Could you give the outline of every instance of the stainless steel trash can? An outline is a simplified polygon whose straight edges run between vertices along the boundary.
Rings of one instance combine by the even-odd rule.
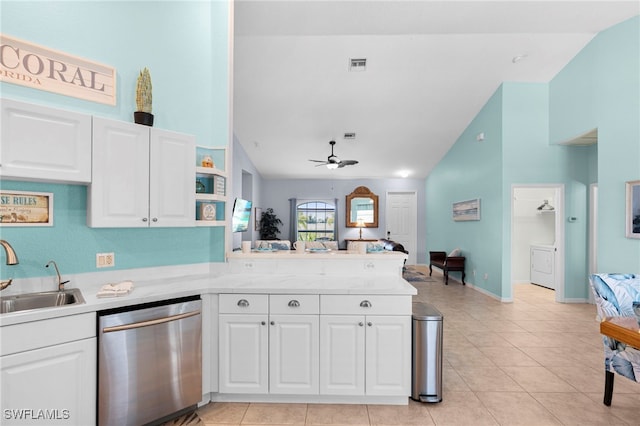
[[[414,302],[412,320],[412,387],[411,398],[416,401],[427,402],[442,402],[442,363],[443,327],[443,315],[433,306],[426,303]]]

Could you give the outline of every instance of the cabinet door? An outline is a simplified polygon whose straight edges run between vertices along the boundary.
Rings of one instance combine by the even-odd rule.
[[[77,425],[81,426],[94,424],[96,419],[96,390],[97,386],[96,375],[96,338],[91,338],[0,357],[0,376],[1,400],[3,425],[22,424],[52,424]]]
[[[364,395],[365,355],[364,351],[365,337],[364,316],[346,316],[320,315],[320,394],[343,395]]]
[[[86,183],[91,181],[91,116],[83,114],[14,101],[2,98],[1,103],[2,114],[1,118],[0,175],[4,178],[13,178],[27,180],[41,180],[63,182],[74,182]]]
[[[269,339],[269,357],[270,393],[281,394],[319,394],[319,355],[318,351],[319,337],[319,315],[270,315]]]
[[[243,315],[227,314],[219,316],[219,348],[220,352],[219,387],[219,393],[268,393],[268,338],[267,315]]]
[[[400,395],[404,396],[410,394],[411,355],[411,316],[366,316],[366,395]]]
[[[93,179],[88,191],[88,226],[93,227],[148,227],[149,207],[149,129],[145,126],[94,117],[93,136]]]
[[[195,226],[195,137],[188,135],[151,128],[151,134],[150,155],[149,206],[150,226],[166,227]]]

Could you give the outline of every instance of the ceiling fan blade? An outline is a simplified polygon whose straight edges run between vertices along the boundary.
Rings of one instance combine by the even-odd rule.
[[[344,160],[339,163],[338,167],[341,168],[346,166],[358,164],[358,161],[354,160]]]
[[[325,160],[314,160],[310,159],[307,161],[316,162],[323,163],[327,163],[327,161]]]

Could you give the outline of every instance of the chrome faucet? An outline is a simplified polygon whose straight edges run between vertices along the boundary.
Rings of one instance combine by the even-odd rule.
[[[8,242],[4,240],[0,240],[0,244],[4,248],[6,255],[6,265],[15,265],[19,263],[17,256],[13,248]],[[11,285],[13,279],[8,279],[10,280],[0,282],[0,291]]]
[[[68,280],[63,282],[57,265],[55,261],[51,260],[44,266],[48,268],[52,263],[56,271],[58,283],[58,291],[62,291],[64,290],[64,286],[65,284],[71,282]]]

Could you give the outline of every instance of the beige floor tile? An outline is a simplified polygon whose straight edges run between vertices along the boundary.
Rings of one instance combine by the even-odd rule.
[[[525,390],[502,370],[497,367],[464,367],[460,368],[456,368],[456,371],[468,385],[473,392],[521,392]]]
[[[443,392],[452,391],[471,391],[471,390],[464,380],[459,375],[454,368],[449,366],[450,367],[443,367],[443,373],[442,382]]]
[[[636,426],[640,423],[640,394],[616,394],[615,388],[611,406],[609,407],[604,406],[603,401],[603,393],[590,393],[586,394],[596,405],[605,407],[611,414],[631,425]]]
[[[521,366],[540,366],[540,364],[532,358],[527,355],[521,350],[515,347],[480,347],[479,349],[484,355],[493,360],[497,364],[502,367],[507,366],[512,366],[516,367]]]
[[[524,392],[483,392],[476,394],[480,400],[489,411],[497,420],[500,425],[511,426],[542,426],[561,425],[561,422],[550,411],[545,408],[529,394]]]
[[[484,406],[473,392],[445,392],[443,396],[443,401],[439,403],[429,404],[428,408],[430,414],[436,425],[441,426],[465,426],[472,425],[476,426],[493,425],[498,425],[495,419],[490,413],[488,409]]]
[[[443,351],[443,356],[453,367],[476,366],[482,366],[491,367],[496,365],[492,360],[487,357],[477,348],[472,346],[473,347],[446,347]]]
[[[559,348],[553,347],[521,347],[522,351],[535,360],[544,366],[569,366],[582,365],[579,355],[572,351],[570,347]]]
[[[595,393],[603,391],[605,378],[604,368],[597,370],[596,369],[577,365],[579,366],[546,366],[549,370],[568,383],[581,392],[586,393],[590,392]]]
[[[307,416],[306,425],[369,425],[369,417],[366,405],[353,405],[331,404],[309,404],[307,410]]]
[[[554,415],[565,425],[592,425],[596,426],[613,425],[626,425],[626,422],[612,414],[610,409],[603,404],[601,405],[596,404],[587,396],[581,393],[573,392],[575,393],[532,393],[531,395],[542,405]]]
[[[368,405],[367,408],[369,416],[370,424],[378,426],[397,425],[407,426],[416,425],[425,426],[434,424],[427,408],[427,404],[410,400],[408,405],[404,406],[392,405]]]
[[[240,424],[249,405],[248,403],[234,403],[212,402],[198,409],[198,414],[205,424],[233,424],[238,425]]]
[[[528,392],[577,392],[578,390],[562,379],[546,368],[541,367],[501,367],[509,376]]]
[[[491,332],[481,333],[477,333],[463,333],[468,340],[474,345],[479,348],[486,347],[512,347],[514,346],[497,333]]]
[[[278,404],[256,403],[251,403],[247,409],[242,421],[242,425],[250,424],[271,425],[304,425],[306,420],[307,408],[307,404]]]

